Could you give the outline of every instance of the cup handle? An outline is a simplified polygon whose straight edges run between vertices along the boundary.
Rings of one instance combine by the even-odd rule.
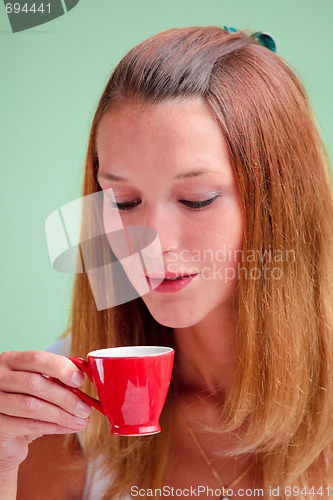
[[[105,411],[100,401],[84,393],[84,392],[77,388],[66,386],[82,400],[95,408],[103,414],[106,415]],[[91,382],[94,383],[92,375],[90,368],[89,363],[81,358],[71,357],[69,359],[79,368],[85,372]]]

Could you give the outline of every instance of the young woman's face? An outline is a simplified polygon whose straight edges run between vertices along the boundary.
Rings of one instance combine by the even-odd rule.
[[[103,190],[112,188],[124,226],[147,226],[155,229],[159,236],[166,276],[192,276],[178,280],[165,280],[157,287],[142,297],[153,317],[163,325],[180,328],[194,325],[213,313],[220,313],[220,309],[232,305],[238,279],[243,237],[243,217],[232,169],[220,128],[215,121],[207,104],[198,99],[182,101],[171,101],[153,106],[129,105],[107,113],[100,122],[97,138],[97,150],[99,162],[98,182]]]

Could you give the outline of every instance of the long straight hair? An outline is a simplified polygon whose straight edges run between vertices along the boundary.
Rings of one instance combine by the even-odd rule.
[[[231,432],[246,423],[246,433],[232,454],[255,453],[259,459],[266,489],[280,485],[280,498],[285,498],[285,485],[299,487],[299,499],[315,498],[301,493],[303,487],[309,488],[314,484],[327,486],[333,432],[333,206],[329,159],[305,90],[295,71],[277,54],[260,45],[246,30],[230,33],[216,26],[169,29],[147,39],[128,52],[113,71],[99,102],[91,128],[84,175],[83,196],[101,190],[97,182],[98,160],[96,149],[96,136],[101,118],[111,109],[138,103],[151,107],[168,100],[202,99],[210,106],[227,146],[245,215],[243,255],[253,252],[257,259],[244,259],[238,285],[237,363],[231,386],[221,407],[221,425],[217,432]],[[110,435],[106,418],[95,412],[85,433],[86,452],[89,457],[103,456],[103,470],[113,478],[103,500],[108,500],[128,492],[131,485],[137,484],[149,488],[162,486],[172,426],[174,393],[171,388],[162,415],[162,434],[143,437],[117,437]],[[85,274],[75,276],[72,312],[69,327],[72,337],[72,354],[84,357],[91,349],[130,344],[174,345],[172,329],[160,325],[151,316],[141,299],[98,312]],[[95,390],[86,382],[85,390],[95,396]],[[281,259],[270,259],[279,253]]]

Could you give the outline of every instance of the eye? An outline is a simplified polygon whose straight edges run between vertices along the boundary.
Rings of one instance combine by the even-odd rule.
[[[178,200],[178,201],[192,210],[199,210],[211,204],[217,200],[221,195],[217,195],[207,200],[200,201]],[[125,212],[130,210],[136,207],[143,202],[141,200],[137,200],[119,203],[110,200],[109,202],[112,207],[117,208],[121,212]]]
[[[117,203],[112,201],[109,202],[112,207],[117,208],[120,212],[124,212],[132,209],[141,204],[141,200],[136,200],[134,201],[130,201],[121,203]]]
[[[211,204],[217,200],[219,197],[220,199],[220,195],[217,195],[212,198],[202,201],[197,201],[179,200],[179,202],[180,202],[189,208],[193,210],[199,210]]]

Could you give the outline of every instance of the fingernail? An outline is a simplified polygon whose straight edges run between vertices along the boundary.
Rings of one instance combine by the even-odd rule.
[[[78,417],[74,417],[74,420],[77,424],[82,425],[86,425],[90,422],[89,421],[88,419],[83,419]]]
[[[84,380],[84,375],[80,372],[77,371],[73,374],[72,378],[72,382],[74,386],[81,386],[83,384]]]
[[[76,407],[76,414],[80,417],[86,417],[90,416],[91,412],[92,412],[92,408],[88,405],[82,402],[79,402]]]

